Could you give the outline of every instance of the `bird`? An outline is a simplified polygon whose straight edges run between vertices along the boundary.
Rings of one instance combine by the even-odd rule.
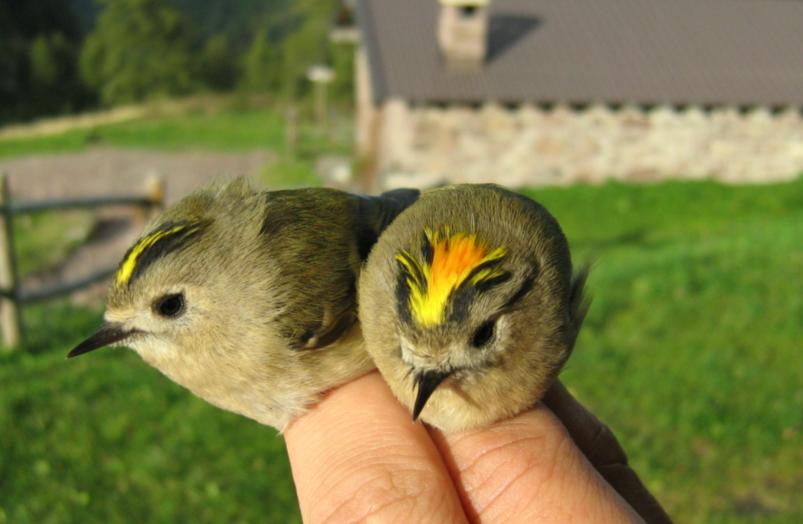
[[[418,190],[399,189],[376,196],[362,196],[324,187],[268,191],[258,189],[243,176],[229,182],[213,184],[187,196],[158,216],[124,255],[113,277],[101,327],[69,352],[68,359],[107,346],[127,346],[168,377],[210,403],[283,431],[292,420],[307,410],[327,390],[375,368],[366,352],[357,316],[356,285],[361,266],[383,229],[418,196]]]
[[[493,184],[461,184],[426,191],[385,230],[371,252],[359,279],[359,313],[368,352],[396,398],[410,410],[413,417],[448,433],[483,427],[514,415],[534,405],[545,393],[571,354],[589,304],[584,292],[588,268],[573,272],[569,244],[556,219],[542,205],[517,193]]]

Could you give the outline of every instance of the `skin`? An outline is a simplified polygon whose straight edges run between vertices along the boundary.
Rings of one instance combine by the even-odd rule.
[[[74,356],[115,342],[130,347],[151,365],[198,396],[215,405],[283,430],[291,419],[304,412],[326,390],[373,369],[356,318],[356,280],[362,260],[380,232],[405,205],[405,198],[417,196],[415,191],[389,197],[359,197],[327,188],[272,192],[257,192],[242,178],[227,185],[205,189],[185,198],[150,225],[142,239],[163,239],[141,249],[133,247],[131,253],[142,253],[135,261],[126,255],[109,294],[104,328],[69,353]],[[162,306],[171,297],[181,296],[181,308],[176,315],[165,315]]]
[[[539,204],[495,185],[462,185],[426,192],[390,225],[371,252],[360,279],[360,312],[368,351],[396,397],[414,413],[417,401],[426,400],[420,415],[425,422],[449,433],[480,427],[522,412],[540,399],[571,352],[586,308],[582,293],[584,275],[573,278],[568,244],[555,219]],[[463,312],[458,311],[457,298],[448,303],[441,324],[421,325],[399,287],[405,285],[403,264],[398,261],[400,251],[424,260],[424,231],[448,226],[451,232],[475,235],[490,251],[501,247],[507,252],[495,268],[508,276],[488,289],[468,293]],[[477,334],[489,323],[493,325],[492,335],[484,344],[475,344]],[[434,376],[444,379],[427,384],[421,377]],[[420,392],[428,387],[434,392],[428,397]]]
[[[370,521],[377,522],[641,522],[640,518],[613,488],[600,476],[573,442],[565,428],[549,409],[540,404],[529,411],[479,430],[447,434],[410,421],[409,412],[397,402],[381,378],[373,372],[332,392],[312,410],[291,424],[285,435],[303,520],[310,523]]]

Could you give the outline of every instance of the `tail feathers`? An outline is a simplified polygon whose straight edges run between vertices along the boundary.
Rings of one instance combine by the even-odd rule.
[[[590,306],[591,300],[585,293],[585,286],[590,270],[590,265],[583,265],[572,277],[570,290],[569,305],[570,322],[571,326],[570,331],[569,347],[573,349],[579,332]]]
[[[420,191],[416,189],[397,189],[385,192],[378,196],[359,196],[359,225],[358,246],[361,259],[365,260],[379,236],[390,223],[403,211],[418,199]]]

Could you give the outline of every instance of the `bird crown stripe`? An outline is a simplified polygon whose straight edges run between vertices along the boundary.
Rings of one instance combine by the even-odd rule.
[[[136,271],[138,262],[147,251],[162,240],[178,235],[185,236],[198,231],[199,225],[177,224],[161,229],[157,229],[138,240],[125,256],[117,272],[115,280],[117,285],[124,286],[128,284]]]
[[[458,232],[453,234],[447,225],[438,230],[426,229],[422,246],[422,260],[416,260],[406,251],[399,251],[395,258],[399,263],[409,290],[407,306],[413,319],[422,327],[436,326],[444,322],[449,301],[456,290],[465,284],[476,287],[485,282],[504,276],[504,271],[497,267],[508,251],[503,246],[491,250],[473,234]]]

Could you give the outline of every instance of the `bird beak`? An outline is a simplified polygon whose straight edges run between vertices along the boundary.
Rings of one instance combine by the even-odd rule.
[[[120,324],[112,323],[104,323],[94,334],[79,344],[68,353],[67,358],[72,358],[91,351],[122,341],[131,335],[133,331],[123,329]]]
[[[448,377],[450,373],[439,372],[435,371],[429,371],[416,376],[416,382],[418,387],[417,394],[412,415],[414,422],[418,418],[426,403],[439,384]]]

